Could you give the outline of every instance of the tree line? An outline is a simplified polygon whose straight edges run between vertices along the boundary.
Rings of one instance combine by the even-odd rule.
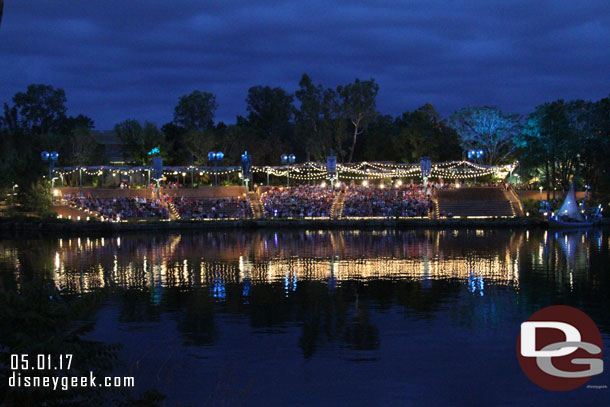
[[[342,163],[366,160],[404,161],[418,160],[420,155],[429,155],[438,160],[447,160],[461,157],[458,135],[442,121],[432,105],[427,104],[414,112],[408,112],[398,118],[380,114],[376,109],[376,98],[379,88],[374,79],[364,81],[357,79],[352,83],[333,89],[315,85],[307,75],[303,75],[296,92],[292,94],[279,87],[255,86],[249,89],[245,100],[247,115],[237,117],[235,123],[228,125],[222,122],[214,122],[217,105],[215,95],[197,90],[179,98],[174,110],[174,119],[160,128],[149,122],[141,123],[131,118],[116,124],[114,130],[125,146],[125,157],[141,164],[147,163],[147,151],[159,145],[165,162],[172,165],[206,164],[208,151],[224,151],[227,163],[235,164],[245,149],[251,154],[256,165],[279,164],[281,154],[295,154],[298,161],[315,160],[324,162],[332,149]]]
[[[484,164],[499,164],[516,160],[520,162],[519,173],[523,181],[531,180],[552,190],[564,190],[573,178],[593,187],[609,190],[608,165],[610,122],[610,98],[593,102],[580,100],[548,102],[538,106],[528,115],[506,114],[494,106],[464,107],[444,119],[429,102],[414,111],[408,111],[395,117],[378,111],[376,102],[379,86],[374,79],[358,80],[331,89],[315,82],[305,73],[299,81],[297,89],[293,94],[279,87],[254,86],[247,90],[245,116],[238,115],[234,124],[214,121],[218,106],[215,95],[198,89],[179,98],[175,106],[172,121],[161,125],[129,118],[117,123],[113,130],[121,141],[125,160],[131,164],[144,165],[149,163],[148,151],[158,146],[167,165],[206,164],[208,151],[224,151],[226,164],[237,164],[241,153],[247,149],[256,165],[279,164],[281,154],[296,154],[298,162],[309,160],[324,161],[332,149],[340,162],[374,161],[416,162],[423,156],[430,156],[433,161],[461,160],[471,148],[484,153],[478,160]],[[1,147],[0,182],[4,187],[13,182],[29,183],[40,177],[45,165],[39,158],[40,151],[53,149],[60,153],[59,166],[104,164],[104,146],[97,143],[93,119],[83,115],[71,116],[67,115],[65,91],[49,85],[34,84],[13,96],[12,103],[4,103],[0,124]]]

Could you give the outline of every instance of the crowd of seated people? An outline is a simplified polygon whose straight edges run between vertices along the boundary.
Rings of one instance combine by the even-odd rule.
[[[316,186],[299,186],[290,188],[274,187],[264,192],[261,197],[264,207],[266,217],[270,218],[274,217],[279,218],[329,217],[333,199],[333,194],[331,188]]]
[[[346,189],[344,201],[343,214],[344,217],[427,217],[434,206],[431,196],[433,189],[429,186],[427,194],[423,185],[379,186],[372,185],[368,186],[352,186]]]
[[[125,197],[104,199],[91,197],[77,196],[72,197],[67,197],[68,204],[83,210],[88,210],[108,219],[118,220],[151,218],[166,219],[170,216],[167,210],[160,199],[130,198]]]
[[[252,213],[249,201],[245,197],[240,197],[216,199],[190,199],[182,197],[173,200],[173,203],[181,218],[194,220],[211,219],[244,218],[252,217]]]
[[[244,196],[229,198],[190,198],[182,197],[172,198],[166,195],[159,199],[129,198],[112,198],[104,199],[81,195],[76,197],[69,197],[68,201],[71,205],[94,212],[106,218],[116,220],[150,218],[169,219],[167,202],[171,202],[180,218],[194,220],[248,218],[253,216],[249,200]],[[342,217],[427,217],[434,208],[433,197],[436,191],[451,186],[439,184],[429,183],[427,190],[423,185],[413,184],[397,185],[356,185],[352,183],[349,187],[341,184],[340,189],[344,193]],[[261,194],[265,218],[329,218],[335,195],[330,187],[304,185],[289,188],[281,187],[272,187]]]

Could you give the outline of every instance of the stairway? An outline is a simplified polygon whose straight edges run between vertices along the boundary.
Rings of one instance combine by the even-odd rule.
[[[79,220],[98,219],[100,214],[96,213],[98,212],[85,210],[81,208],[74,206],[65,205],[61,204],[62,205],[53,205],[52,210],[56,212],[58,216],[64,219]]]
[[[509,200],[514,216],[518,216],[520,217],[525,216],[522,203],[520,199],[515,191],[511,185],[508,189],[504,191],[507,199]]]
[[[339,191],[333,201],[330,212],[330,218],[333,219],[341,219],[344,205],[345,194],[343,191]]]
[[[258,193],[256,192],[249,192],[248,195],[249,200],[251,209],[253,214],[254,219],[263,219],[264,217],[264,207],[261,199]]]
[[[475,187],[471,188],[466,188],[447,190],[441,190],[437,192],[438,207],[439,215],[446,216],[450,214],[454,217],[513,217],[518,216],[519,212],[514,205],[504,188],[494,187]]]
[[[182,218],[181,217],[175,206],[172,201],[167,201],[168,212],[170,217],[170,220],[179,220]]]

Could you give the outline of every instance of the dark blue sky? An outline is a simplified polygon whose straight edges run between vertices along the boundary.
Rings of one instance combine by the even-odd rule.
[[[25,90],[29,83],[46,83],[66,90],[70,115],[82,113],[94,118],[97,129],[106,129],[127,118],[153,121],[160,125],[170,120],[178,97],[198,88],[216,94],[218,103],[217,120],[233,123],[237,114],[244,114],[247,89],[254,85],[280,86],[294,92],[302,73],[307,72],[315,82],[329,87],[359,79],[375,78],[379,82],[378,109],[393,116],[431,102],[445,116],[466,105],[496,105],[506,112],[527,113],[538,104],[560,98],[597,100],[610,94],[610,1],[497,1],[487,0],[449,1],[348,1],[326,0],[301,1],[151,0],[5,0],[4,16],[0,30],[0,102],[8,102],[16,92]]]

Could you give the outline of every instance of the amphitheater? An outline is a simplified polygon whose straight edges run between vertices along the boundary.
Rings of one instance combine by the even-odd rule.
[[[123,198],[140,202],[156,202],[157,210],[166,209],[168,220],[181,220],[196,219],[192,216],[186,216],[181,207],[196,207],[199,213],[215,213],[214,219],[230,219],[245,218],[262,219],[271,212],[268,207],[266,213],[264,199],[269,187],[258,187],[253,191],[249,191],[243,186],[220,186],[212,187],[159,189],[158,193],[153,189],[128,189],[85,187],[54,188],[54,210],[58,213],[58,217],[76,220],[86,220],[90,219],[107,220],[99,212],[70,203],[78,200],[74,197],[111,202]],[[429,197],[430,209],[425,217],[438,219],[445,218],[509,218],[525,216],[520,196],[511,187],[495,186],[465,187],[439,190]],[[328,204],[329,210],[324,217],[330,219],[342,219],[345,194],[345,190],[336,190]],[[300,202],[291,202],[287,204],[298,206]],[[366,196],[360,199],[366,201]]]

